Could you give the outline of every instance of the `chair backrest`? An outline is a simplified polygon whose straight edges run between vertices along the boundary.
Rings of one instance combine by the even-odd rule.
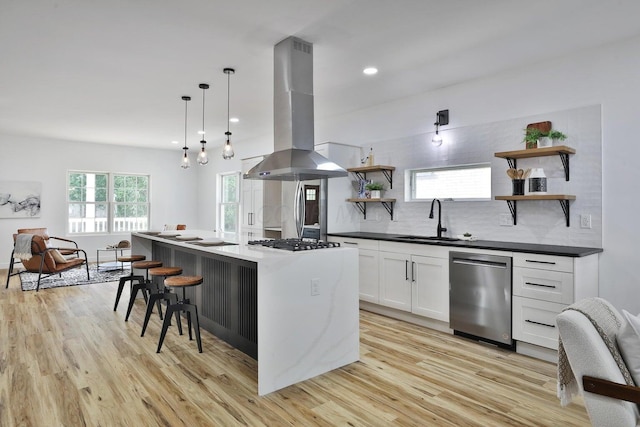
[[[50,238],[49,234],[48,236],[48,231],[46,227],[41,227],[43,228],[26,228],[18,229],[17,232],[19,234],[32,234],[42,236],[47,242]]]
[[[20,231],[25,230],[31,230],[29,229],[18,229],[19,234],[34,234],[31,244],[32,257],[29,259],[21,259],[24,268],[28,271],[35,272],[39,271],[42,256],[44,255],[44,259],[45,265],[42,271],[55,271],[56,267],[56,262],[51,253],[46,251],[48,247],[48,236],[38,234],[23,232]],[[18,234],[13,234],[14,244]],[[34,230],[45,230],[45,234],[47,229],[31,229]]]
[[[580,391],[583,395],[586,408],[593,426],[636,426],[639,418],[637,405],[621,400],[595,394],[584,391],[581,378],[585,375],[625,384],[625,380],[611,352],[590,320],[579,311],[567,310],[559,314],[556,319],[559,334],[571,368],[576,378]],[[609,303],[602,300],[611,310],[622,323],[623,319],[619,312]]]

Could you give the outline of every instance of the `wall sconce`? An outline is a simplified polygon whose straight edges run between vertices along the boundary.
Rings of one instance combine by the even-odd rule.
[[[436,122],[434,123],[436,131],[432,139],[433,146],[440,146],[443,141],[442,137],[439,133],[439,127],[443,125],[449,125],[449,110],[439,110],[436,115]]]

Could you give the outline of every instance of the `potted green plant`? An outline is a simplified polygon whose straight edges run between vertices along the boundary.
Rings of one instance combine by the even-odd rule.
[[[381,191],[385,189],[382,183],[374,182],[372,182],[365,185],[365,189],[370,191],[370,198],[377,199],[381,198]]]
[[[546,135],[541,131],[537,128],[526,128],[525,131],[525,135],[523,141],[526,145],[526,149],[533,149],[538,147],[538,140]]]
[[[557,142],[566,140],[567,136],[563,133],[560,131],[552,129],[549,133],[548,135],[549,139],[551,139],[554,145],[558,143]]]

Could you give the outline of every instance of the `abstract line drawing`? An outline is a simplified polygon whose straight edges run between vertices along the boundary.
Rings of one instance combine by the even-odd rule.
[[[0,181],[0,218],[35,217],[40,217],[41,201],[41,193],[42,185],[40,182],[18,181]]]

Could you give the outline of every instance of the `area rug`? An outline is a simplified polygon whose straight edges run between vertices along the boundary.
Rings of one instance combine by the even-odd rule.
[[[62,273],[62,277],[55,275],[40,280],[40,290],[45,289],[60,287],[82,285],[118,281],[124,275],[130,274],[130,270],[126,268],[122,271],[118,270],[97,270],[95,264],[89,264],[89,274],[90,280],[87,280],[87,276],[85,267],[72,269]],[[23,291],[36,290],[37,284],[38,274],[24,272],[20,274]]]

